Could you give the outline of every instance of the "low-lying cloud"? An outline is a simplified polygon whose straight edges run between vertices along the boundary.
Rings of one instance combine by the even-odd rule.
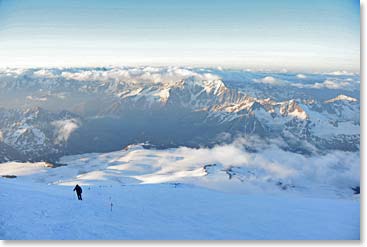
[[[281,80],[271,76],[267,76],[265,77],[264,77],[260,79],[255,79],[252,81],[259,83],[274,85],[284,85],[284,82]]]
[[[222,80],[225,82],[230,81],[247,83],[249,82],[274,86],[287,86],[300,88],[346,90],[351,90],[358,89],[359,85],[359,81],[358,74],[352,73],[345,71],[336,71],[329,73],[321,73],[315,74],[309,73],[306,75],[301,73],[295,74],[290,74],[267,72],[260,72],[244,70],[230,70],[203,68],[177,67],[172,66],[168,67],[153,67],[147,66],[145,67],[119,67],[97,68],[53,68],[48,69],[44,68],[40,69],[0,69],[0,78],[7,80],[12,78],[15,79],[22,76],[27,76],[27,79],[32,78],[36,80],[41,80],[45,79],[45,82],[50,83],[54,80],[71,80],[87,82],[89,81],[108,82],[153,83],[172,83],[191,78],[198,80],[207,81]]]
[[[194,180],[206,186],[224,189],[226,183],[235,182],[238,190],[250,193],[253,189],[274,192],[283,191],[278,185],[287,185],[290,190],[296,193],[328,196],[349,196],[353,195],[352,187],[359,186],[359,152],[330,151],[321,154],[316,152],[311,155],[305,155],[284,150],[279,146],[283,145],[280,140],[265,142],[261,140],[251,140],[240,138],[231,144],[221,145],[210,148],[192,148],[184,147],[166,150],[142,150],[129,154],[124,161],[130,164],[149,164],[154,167],[155,172],[137,176],[135,177],[147,183],[175,181],[190,181]],[[201,170],[206,165],[215,165],[214,171],[206,175]],[[250,152],[245,149],[244,145],[249,145],[258,151]],[[200,178],[195,180],[194,177],[206,177],[205,182]],[[228,179],[228,172],[232,172],[232,177]]]
[[[75,119],[69,119],[65,120],[60,120],[52,122],[52,124],[56,129],[55,134],[56,132],[54,143],[57,144],[63,143],[67,141],[72,133],[78,128],[79,128],[80,122]]]
[[[354,87],[350,81],[343,80],[327,79],[326,80],[322,82],[318,82],[311,84],[293,83],[289,85],[294,86],[299,88],[303,88],[322,89],[332,89],[336,90],[339,89],[343,89],[347,90],[350,89],[354,89]]]
[[[118,81],[139,83],[140,82],[149,82],[153,83],[166,82],[168,83],[175,82],[186,79],[192,77],[196,79],[203,80],[208,80],[208,81],[221,79],[216,75],[209,73],[198,73],[192,70],[184,68],[174,67],[139,67],[137,68],[114,68],[106,70],[89,69],[87,70],[63,71],[58,75],[53,75],[56,77],[61,77],[68,80],[89,81]]]
[[[347,75],[351,76],[356,74],[356,73],[345,71],[347,70],[337,70],[339,71],[335,71],[326,73],[324,74],[331,75],[339,76],[343,75]]]
[[[304,79],[308,77],[307,76],[303,74],[297,74],[296,77],[300,79]]]
[[[349,82],[345,81],[326,80],[325,80],[324,82],[320,83],[314,83],[316,84],[312,85],[312,88],[322,88],[335,89],[339,89],[346,88],[351,86]]]
[[[350,79],[329,78],[321,82],[317,82],[317,81],[312,83],[308,82],[307,83],[293,82],[289,80],[285,80],[283,79],[277,78],[274,76],[266,76],[260,79],[253,79],[254,82],[259,83],[266,84],[274,86],[288,86],[300,88],[321,89],[328,89],[341,90],[339,89],[348,90],[353,90],[357,86],[353,79],[349,78]],[[297,74],[296,77],[303,80],[308,79],[308,77],[302,74]]]

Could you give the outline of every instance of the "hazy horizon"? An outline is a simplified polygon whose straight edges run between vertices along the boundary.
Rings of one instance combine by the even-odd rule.
[[[88,67],[111,66],[171,66],[218,67],[240,69],[306,71],[312,72],[345,70],[359,73],[360,61],[360,23],[359,1],[342,0],[334,1],[329,0],[298,2],[285,0],[279,1],[262,0],[258,1],[189,1],[174,3],[165,0],[153,1],[71,1],[17,0],[11,1],[5,0],[0,3],[0,67]]]
[[[303,69],[288,69],[284,67],[282,68],[259,68],[227,66],[222,66],[210,65],[206,66],[194,65],[164,65],[130,64],[111,64],[109,65],[97,65],[91,66],[84,65],[76,66],[25,66],[27,65],[19,66],[0,66],[0,71],[8,71],[21,70],[25,71],[30,70],[62,70],[66,69],[87,70],[94,70],[103,68],[110,69],[137,68],[172,68],[195,69],[207,69],[221,71],[225,72],[226,71],[230,72],[231,71],[258,73],[269,73],[280,74],[284,73],[301,74],[319,74],[342,75],[360,75],[360,71],[341,69],[321,69],[317,70]]]

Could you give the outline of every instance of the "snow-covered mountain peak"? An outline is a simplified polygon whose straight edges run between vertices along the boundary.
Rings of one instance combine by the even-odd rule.
[[[341,94],[337,96],[336,97],[325,101],[325,103],[332,103],[338,101],[344,101],[357,102],[358,100],[352,97],[347,96],[343,94]]]
[[[196,87],[196,86],[204,88],[207,93],[212,93],[217,94],[224,91],[228,89],[222,80],[218,78],[209,79],[200,77],[192,76],[187,78],[186,78],[175,83],[171,84],[181,88],[184,87]]]
[[[222,80],[217,79],[217,80],[208,81],[204,81],[205,89],[206,92],[208,93],[212,93],[215,95],[220,95],[224,93],[229,91]]]
[[[293,99],[290,100],[285,102],[281,102],[280,113],[283,115],[291,116],[297,118],[301,120],[305,120],[309,118],[308,117],[307,113],[303,110],[301,106],[297,104],[297,102]]]

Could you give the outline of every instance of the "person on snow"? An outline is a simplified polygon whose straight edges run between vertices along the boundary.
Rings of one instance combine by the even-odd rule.
[[[77,184],[73,190],[74,192],[75,190],[78,198],[78,200],[82,200],[82,195],[81,197],[82,192],[82,188]]]

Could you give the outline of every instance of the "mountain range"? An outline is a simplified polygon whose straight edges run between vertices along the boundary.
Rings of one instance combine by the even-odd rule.
[[[265,141],[277,141],[279,147],[285,150],[303,154],[324,153],[330,150],[359,151],[360,133],[359,75],[308,74],[302,76],[298,74],[242,71],[225,71],[217,69],[203,69],[168,67],[143,67],[135,68],[123,67],[121,68],[23,69],[9,69],[0,71],[0,163],[11,160],[28,161],[55,161],[63,155],[78,154],[90,152],[107,152],[119,150],[129,144],[144,143],[148,146],[161,149],[181,146],[194,147],[209,147],[223,143],[231,143],[238,137],[250,139],[256,138]],[[259,147],[247,144],[248,151],[256,152]]]

